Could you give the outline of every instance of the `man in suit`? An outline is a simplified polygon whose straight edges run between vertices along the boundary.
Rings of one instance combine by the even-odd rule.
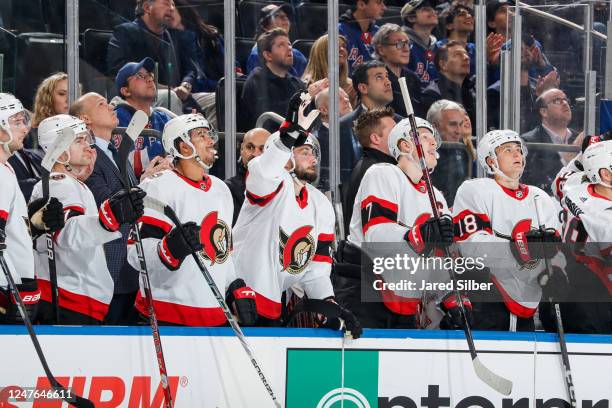
[[[118,124],[118,119],[115,111],[103,96],[92,92],[84,95],[77,99],[70,108],[69,113],[83,120],[95,137],[97,158],[91,176],[85,181],[92,192],[98,206],[115,193],[125,186],[119,169],[117,148],[111,139],[113,130]],[[110,242],[104,245],[107,265],[115,284],[114,293],[105,322],[109,324],[128,324],[133,322],[138,318],[134,308],[134,302],[139,286],[139,273],[126,262],[127,250],[127,242],[130,226],[124,224],[120,229],[122,238]],[[164,160],[151,163],[142,176],[143,178],[169,168],[168,162]],[[132,168],[131,175],[137,184]]]
[[[341,181],[345,182],[349,179],[351,172],[361,155],[361,147],[353,130],[354,123],[361,114],[366,111],[377,108],[383,108],[393,101],[393,93],[387,70],[385,64],[377,60],[372,60],[359,65],[354,71],[352,77],[353,85],[360,99],[360,104],[350,113],[340,119],[340,146],[341,154],[340,158],[341,174]]]
[[[541,143],[572,144],[578,146],[582,143],[582,135],[568,128],[572,118],[572,113],[569,100],[564,92],[555,87],[544,92],[535,100],[541,123],[533,129],[521,136],[524,141],[530,143]],[[538,150],[532,149],[527,156],[525,170],[522,180],[525,184],[534,185],[552,194],[551,185],[558,171],[574,157],[576,153],[564,153],[548,150]]]
[[[25,198],[26,202],[29,202],[34,185],[41,179],[41,167],[42,155],[40,151],[35,149],[28,149],[24,148],[14,152],[12,156],[8,160],[8,162],[13,168],[21,190]]]

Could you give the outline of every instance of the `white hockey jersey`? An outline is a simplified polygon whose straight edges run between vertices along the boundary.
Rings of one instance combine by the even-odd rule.
[[[566,186],[564,193],[563,206],[568,212],[568,218],[564,232],[564,242],[578,244],[575,248],[577,252],[576,257],[577,261],[585,264],[591,271],[595,273],[612,295],[612,268],[611,264],[612,250],[612,201],[598,194],[594,188],[595,184],[583,183],[576,186]],[[581,248],[581,244],[586,244]]]
[[[500,292],[509,311],[521,318],[530,318],[535,312],[541,297],[541,289],[537,281],[538,274],[546,268],[543,261],[529,262],[521,266],[515,259],[511,251],[512,232],[519,228],[523,232],[538,228],[534,198],[540,195],[543,223],[548,228],[553,228],[560,233],[560,226],[555,205],[551,197],[539,188],[521,184],[516,191],[504,187],[488,177],[464,181],[458,189],[454,205],[454,221],[457,226],[459,247],[463,256],[475,258],[481,257],[485,266],[490,270],[492,280]],[[553,264],[564,265],[564,259],[561,254],[552,259]],[[485,245],[491,242],[495,245]]]
[[[551,190],[553,191],[555,197],[561,202],[563,199],[563,193],[566,183],[568,187],[575,186],[581,183],[582,179],[583,171],[576,166],[576,162],[581,160],[581,155],[580,153],[560,170],[557,174],[551,186]]]
[[[51,173],[49,181],[49,195],[56,198],[62,203],[66,219],[64,228],[53,234],[58,290],[58,300],[61,307],[89,316],[100,321],[104,320],[114,291],[114,284],[106,263],[103,244],[121,237],[120,232],[110,232],[103,228],[99,220],[99,211],[93,195],[88,186],[73,177],[60,173]],[[52,301],[46,239],[44,234],[36,240],[35,251],[37,280],[41,291],[41,299],[48,302]],[[38,182],[34,187],[31,198],[32,201],[42,197],[42,182]]]
[[[148,195],[170,206],[182,223],[193,222],[200,226],[200,240],[204,248],[204,262],[220,291],[224,294],[226,289],[235,279],[233,257],[231,253],[232,245],[231,225],[233,213],[233,203],[231,194],[225,183],[216,177],[206,175],[201,182],[195,182],[172,170],[168,170],[156,174],[144,180],[140,186]],[[191,255],[187,256],[176,270],[171,270],[161,261],[159,244],[164,236],[174,228],[172,221],[163,214],[145,207],[144,215],[140,221],[141,238],[150,280],[156,315],[160,321],[189,326],[219,326],[226,322],[225,316],[197,264]],[[141,279],[135,307],[144,315],[148,316],[147,304]],[[136,270],[140,269],[136,245],[130,244],[128,250],[128,261]]]
[[[284,168],[291,155],[290,150],[284,150],[272,143],[263,154],[249,162],[246,183],[246,198],[234,228],[234,244],[237,275],[255,290],[258,314],[269,319],[278,319],[281,314],[281,297],[283,292],[294,285],[304,290],[308,298],[323,299],[334,295],[330,279],[331,265],[330,246],[334,238],[335,216],[331,204],[320,191],[308,184],[303,187],[300,194],[296,197],[293,178]]]
[[[361,243],[368,242],[379,243],[388,242],[402,245],[402,249],[411,257],[419,258],[419,254],[415,253],[406,240],[407,233],[417,224],[425,222],[433,215],[425,181],[421,180],[415,185],[398,166],[386,163],[375,164],[367,170],[362,180],[356,196],[350,226],[349,241],[363,249]],[[426,268],[419,268],[404,277],[417,284],[415,290],[408,289],[395,291],[381,290],[383,302],[388,309],[398,314],[411,315],[416,313],[422,297],[421,282],[446,280],[449,274],[445,271],[436,271]],[[442,193],[434,186],[434,193],[439,214],[449,214],[446,201]],[[371,258],[382,254],[368,254]],[[394,281],[401,276],[394,275]],[[384,279],[386,271],[380,276]],[[390,252],[387,256],[395,256]]]
[[[0,163],[0,181],[2,190],[0,193],[0,220],[5,226],[6,239],[5,240],[7,248],[4,252],[4,257],[16,284],[21,284],[21,278],[34,278],[34,258],[32,248],[32,240],[29,229],[29,223],[27,206],[13,169],[8,163]],[[4,274],[0,274],[0,287],[7,287],[7,282]]]

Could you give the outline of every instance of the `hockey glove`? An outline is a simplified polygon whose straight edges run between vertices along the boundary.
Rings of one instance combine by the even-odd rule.
[[[439,304],[439,309],[445,314],[440,323],[440,329],[447,330],[464,329],[464,320],[461,314],[460,306],[457,299],[456,293],[451,292],[444,296]],[[473,322],[472,311],[472,306],[468,296],[462,295],[461,297],[468,322],[471,327]]]
[[[32,234],[34,238],[47,232],[53,232],[61,230],[64,226],[65,221],[63,207],[62,203],[56,197],[51,197],[49,201],[43,198],[37,199],[28,204],[28,215],[32,229]]]
[[[6,241],[5,243],[6,235],[4,229],[4,225],[3,219],[0,219],[0,251],[4,251],[6,248]]]
[[[238,318],[239,323],[244,326],[251,326],[255,324],[257,320],[257,313],[255,297],[256,297],[254,290],[245,284],[244,280],[239,278],[233,281],[229,286],[226,293],[226,302],[234,312],[234,313]]]
[[[311,110],[306,116],[305,112],[311,102],[311,98],[308,92],[298,91],[289,99],[287,114],[284,121],[279,128],[281,142],[289,149],[303,145],[307,138],[310,130],[321,113],[316,109]]]
[[[512,234],[511,250],[518,263],[522,265],[533,260],[553,258],[559,251],[559,246],[555,244],[561,243],[561,238],[555,229],[549,228],[543,231],[537,230],[524,230],[524,226],[520,223],[514,227]]]
[[[200,227],[194,222],[189,222],[182,225],[181,229],[175,227],[160,241],[158,249],[158,254],[163,263],[171,270],[177,270],[188,255],[195,253],[203,249],[199,236],[200,232]]]
[[[22,283],[15,286],[20,295],[25,306],[27,314],[31,321],[35,321],[37,313],[41,292],[37,284],[37,280],[35,279],[22,278]],[[19,311],[16,300],[11,294],[9,289],[4,289],[0,288],[0,322],[14,324],[23,323],[23,319]]]
[[[144,206],[143,199],[147,194],[137,186],[128,191],[123,188],[101,204],[99,211],[99,218],[103,227],[109,231],[117,231],[122,224],[133,224],[144,214]]]
[[[340,312],[339,318],[327,318],[322,322],[322,326],[328,328],[335,330],[340,330],[347,336],[353,339],[357,339],[362,336],[363,330],[361,324],[354,314],[349,310],[337,304],[333,298],[330,298],[326,300],[338,305]]]
[[[565,301],[570,289],[568,278],[565,272],[560,268],[556,266],[551,266],[551,276],[548,275],[547,271],[544,271],[538,275],[538,282],[542,289],[542,297],[544,301],[552,301],[556,302]]]
[[[454,240],[454,225],[451,217],[446,214],[438,218],[430,218],[423,223],[415,224],[411,230],[407,232],[405,239],[413,250],[418,254],[429,255],[434,246],[446,247],[452,244]]]

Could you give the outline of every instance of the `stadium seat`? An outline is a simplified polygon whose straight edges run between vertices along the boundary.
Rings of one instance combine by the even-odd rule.
[[[255,40],[251,38],[235,38],[235,56],[238,61],[243,72],[246,73],[246,68],[247,60],[255,43]]]
[[[108,43],[112,35],[112,31],[91,29],[84,30],[82,37],[82,53],[81,57],[100,73],[106,72],[106,59]]]
[[[219,131],[224,131],[225,129],[224,117],[225,111],[224,77],[218,81],[217,89],[215,96],[215,104],[217,115],[217,119]],[[236,77],[236,112],[239,113],[240,111],[240,104],[242,92],[244,85],[246,81],[246,77],[245,76],[241,77]],[[240,128],[240,121],[237,113],[236,123],[237,122],[237,132],[243,132],[247,130]]]
[[[223,34],[224,26],[224,5],[223,0],[190,0],[190,2],[196,9],[198,13],[206,23],[215,26]],[[236,17],[236,30],[235,35],[240,36],[240,28]]]
[[[51,74],[65,69],[64,60],[64,53],[65,49],[62,35],[46,33],[24,33],[17,36],[16,65],[16,72],[25,74],[16,76],[15,94],[22,102],[26,108],[31,109],[33,104],[33,98],[36,90],[40,82],[45,78]]]
[[[307,3],[301,3],[296,8],[296,17],[298,28],[298,38],[314,40],[327,32],[327,4]],[[350,6],[342,4],[339,4],[339,15],[342,15]]]
[[[313,40],[309,40],[299,39],[300,40],[295,40],[292,45],[292,47],[298,50],[308,59],[309,57],[310,51],[312,46],[314,42]]]
[[[2,28],[20,33],[27,32],[41,32],[46,30],[44,13],[42,5],[40,0],[31,0],[27,1],[19,0],[0,0],[0,15],[1,23]]]
[[[254,38],[257,30],[260,10],[265,6],[269,4],[283,4],[283,1],[250,1],[242,0],[238,5],[239,23],[242,37],[249,38]],[[295,17],[291,31],[294,31],[295,21]]]

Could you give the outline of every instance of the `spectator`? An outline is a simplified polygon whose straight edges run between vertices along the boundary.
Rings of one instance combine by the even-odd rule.
[[[288,34],[281,28],[276,28],[262,34],[258,40],[258,48],[261,60],[265,61],[264,66],[255,68],[246,81],[243,89],[241,105],[244,109],[240,116],[242,120],[241,128],[246,129],[253,128],[259,116],[263,113],[269,111],[275,112],[281,115],[285,115],[289,98],[299,90],[306,89],[302,81],[289,73],[293,63],[292,47],[289,41]],[[263,126],[273,132],[278,125],[273,126]]]
[[[324,192],[330,190],[329,179],[329,88],[326,88],[317,94],[314,100],[316,109],[320,110],[321,127],[312,133],[318,138],[321,152],[321,161],[319,164],[321,169],[320,173],[319,182],[317,188]],[[338,117],[341,117],[351,112],[352,108],[348,95],[342,88],[338,88]]]
[[[572,118],[572,113],[569,100],[564,92],[555,88],[543,92],[536,100],[541,124],[521,136],[526,143],[547,143],[581,145],[582,141],[582,135],[568,128]],[[524,183],[536,186],[551,194],[551,184],[559,170],[564,166],[574,157],[576,153],[564,153],[553,151],[532,149],[527,156],[525,171],[523,178]]]
[[[434,62],[434,52],[436,39],[432,34],[438,23],[438,17],[435,11],[433,2],[429,0],[425,0],[415,6],[413,2],[407,2],[401,10],[401,18],[407,24],[403,27],[411,41],[411,54],[409,63],[407,68],[416,73],[425,86],[433,80],[437,78],[437,71]]]
[[[340,119],[340,146],[341,154],[340,158],[341,178],[343,182],[348,180],[352,170],[361,155],[361,147],[353,130],[354,123],[361,114],[366,111],[377,108],[384,108],[393,101],[393,94],[386,67],[381,61],[373,60],[365,63],[357,67],[352,77],[354,86],[360,98],[360,104],[350,113]]]
[[[383,0],[357,0],[353,3],[351,2],[352,7],[340,16],[339,29],[339,34],[345,37],[347,41],[349,75],[352,75],[356,67],[367,61],[372,59],[371,55],[374,51],[371,44],[372,39],[378,29],[374,21],[381,19],[386,8]]]
[[[115,107],[120,127],[127,127],[136,110],[141,110],[147,114],[149,118],[146,128],[163,132],[164,126],[172,117],[162,108],[152,106],[155,99],[156,89],[153,72],[154,68],[154,61],[147,57],[138,63],[134,62],[127,63],[118,73],[115,80],[116,87],[119,91],[120,96],[113,99],[112,103]],[[143,143],[141,148],[134,150],[132,160],[136,177],[140,178],[148,164],[157,157],[164,156],[164,151],[160,137],[156,142],[148,138],[143,138]]]
[[[466,126],[465,121],[469,122],[469,118],[462,106],[450,100],[442,99],[433,103],[427,112],[427,121],[433,125],[440,135],[442,141],[464,144],[464,148],[442,146],[439,152],[438,165],[432,175],[432,183],[443,192],[449,207],[452,207],[457,189],[464,180],[471,178],[471,170],[475,156],[474,150],[471,140],[471,123]]]
[[[423,115],[420,99],[421,91],[421,82],[415,73],[405,68],[410,60],[410,41],[407,34],[397,24],[387,23],[380,27],[373,39],[376,57],[385,64],[392,89],[393,95],[393,100],[390,105],[396,113],[403,117],[407,116],[399,83],[399,77],[405,77],[407,84],[414,110],[417,116],[422,117]]]
[[[260,14],[258,30],[256,34],[256,39],[264,32],[277,28],[283,28],[288,36],[290,31],[292,12],[291,6],[287,3],[280,4],[282,5],[272,4],[266,5],[260,10]],[[293,64],[289,71],[291,75],[299,78],[303,75],[307,64],[307,59],[299,49],[293,49]],[[256,43],[251,51],[246,64],[247,74],[250,74],[255,68],[260,66],[264,62],[260,59],[258,51],[258,46]]]
[[[240,156],[237,167],[237,174],[234,176],[225,180],[226,185],[228,186],[232,195],[234,205],[234,209],[232,225],[235,225],[236,221],[245,198],[246,180],[247,166],[249,161],[256,157],[260,156],[263,152],[264,146],[271,133],[265,129],[261,128],[254,128],[245,133],[240,148]]]
[[[447,38],[445,38],[436,42],[436,50],[450,41],[454,41],[462,43],[465,46],[470,58],[470,75],[475,75],[475,63],[476,49],[475,44],[468,41],[474,30],[474,16],[471,8],[460,4],[454,4],[449,10],[445,18],[445,27],[447,31]]]
[[[93,194],[98,207],[105,200],[123,188],[123,180],[116,160],[117,148],[111,141],[112,131],[118,124],[118,118],[112,107],[105,98],[98,94],[92,92],[82,96],[71,105],[69,113],[82,119],[95,137],[97,156],[93,172],[86,182]],[[109,324],[126,324],[134,322],[137,318],[133,305],[139,285],[139,273],[126,262],[127,242],[130,226],[124,224],[120,229],[123,238],[104,244],[107,266],[115,284],[114,293],[105,322]],[[145,176],[156,173],[169,167],[166,161],[151,162],[144,175]]]
[[[196,93],[215,93],[218,81],[224,76],[224,38],[216,27],[205,22],[198,12],[196,8],[189,4],[187,0],[174,0],[177,6],[175,10],[174,17],[171,27],[175,30],[177,30],[176,37],[180,39],[181,45],[196,44],[197,58],[195,62],[197,69],[196,76],[196,80],[193,86],[192,91]],[[241,73],[238,63],[236,69],[238,73]],[[189,52],[189,46],[185,50]]]
[[[311,48],[308,63],[301,80],[306,84],[311,95],[314,99],[319,91],[329,87],[328,72],[328,35],[327,34],[318,38],[313,44]],[[356,106],[357,102],[357,94],[353,86],[351,78],[348,77],[348,56],[346,46],[346,40],[343,36],[339,36],[339,47],[338,51],[339,59],[339,76],[340,86],[348,95],[352,106]]]
[[[24,148],[15,151],[11,157],[9,157],[8,162],[13,168],[21,190],[27,202],[29,201],[34,185],[40,180],[41,174],[41,163],[44,153],[38,148],[38,136],[37,129],[40,122],[45,119],[52,116],[68,112],[68,75],[62,72],[58,72],[44,79],[38,87],[34,99],[34,112],[32,120],[32,126],[28,135],[24,141]]]
[[[349,226],[352,215],[355,198],[364,175],[371,166],[378,163],[387,163],[394,164],[398,162],[390,155],[388,144],[388,136],[391,130],[396,124],[395,114],[391,108],[383,108],[381,109],[375,109],[362,113],[355,122],[354,127],[354,131],[358,138],[361,146],[363,146],[363,155],[357,163],[352,171],[347,187],[342,189],[344,193],[342,198],[344,219],[344,230],[348,236]]]
[[[131,61],[139,61],[147,57],[152,58],[158,65],[159,83],[171,88],[174,92],[168,98],[168,92],[159,92],[158,105],[165,106],[170,101],[171,110],[178,114],[182,113],[182,101],[186,101],[190,97],[196,76],[195,67],[192,61],[196,60],[195,42],[187,53],[175,39],[167,28],[173,23],[175,7],[173,0],[137,0],[135,13],[137,19],[116,26],[108,45],[107,59],[108,75],[115,76],[121,67]]]
[[[469,57],[465,47],[462,43],[454,41],[450,41],[439,49],[436,55],[435,60],[439,73],[438,79],[430,83],[423,91],[422,99],[424,108],[428,109],[436,101],[442,99],[447,99],[462,104],[465,108],[472,122],[475,122],[476,106],[476,100],[475,81],[469,75]]]

